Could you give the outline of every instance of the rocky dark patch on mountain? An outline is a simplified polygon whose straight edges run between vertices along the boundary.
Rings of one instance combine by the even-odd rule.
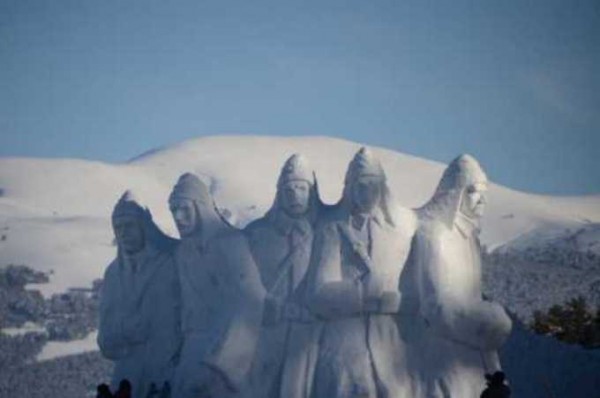
[[[581,296],[585,298],[591,307],[600,307],[600,256],[594,253],[555,249],[546,251],[539,249],[526,250],[496,251],[483,254],[483,284],[486,295],[495,299],[515,313],[527,323],[531,322],[534,311],[546,311],[553,305],[566,302],[576,297]]]
[[[101,280],[94,281],[92,287],[86,288],[71,288],[66,292],[53,295],[49,298],[45,299],[38,290],[30,289],[28,285],[33,284],[48,283],[48,275],[33,270],[23,265],[10,265],[0,269],[0,328],[20,328],[28,322],[37,325],[46,332],[35,332],[44,335],[44,339],[50,341],[56,340],[65,341],[82,338],[92,331],[97,328],[98,297],[101,286]],[[18,337],[7,335],[3,339],[14,339],[14,345],[19,345]],[[5,348],[11,344],[5,343]]]
[[[35,271],[23,265],[9,265],[0,269],[0,328],[13,327],[19,327],[28,321],[36,323],[43,321],[46,314],[46,303],[39,291],[35,290],[25,289],[26,285],[31,284],[47,283],[49,279],[47,275],[41,272]]]

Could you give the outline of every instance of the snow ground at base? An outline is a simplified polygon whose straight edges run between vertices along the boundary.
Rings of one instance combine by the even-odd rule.
[[[64,356],[77,354],[94,351],[98,351],[99,349],[96,341],[98,332],[94,331],[88,334],[87,336],[82,339],[74,340],[65,342],[59,341],[51,341],[45,344],[40,353],[36,357],[36,361],[40,362]]]
[[[22,327],[18,327],[4,328],[0,330],[0,333],[13,337],[17,336],[24,335],[31,332],[40,333],[46,333],[46,328],[32,322],[25,322]]]

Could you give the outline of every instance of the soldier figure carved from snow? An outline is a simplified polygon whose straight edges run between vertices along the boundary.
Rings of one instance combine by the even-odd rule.
[[[313,227],[323,206],[320,200],[314,173],[301,155],[295,154],[287,160],[281,172],[277,185],[277,193],[273,206],[264,217],[252,222],[245,230],[267,294],[263,311],[263,327],[260,341],[248,384],[247,397],[278,398],[309,398],[317,352],[319,325],[314,317],[305,306],[305,276],[309,265],[313,238]]]
[[[501,305],[483,300],[481,288],[481,270],[479,238],[479,223],[486,202],[487,178],[477,161],[469,155],[462,155],[450,163],[445,171],[432,199],[419,210],[420,225],[414,239],[413,246],[419,306],[419,311],[427,326],[424,334],[425,350],[420,356],[425,365],[423,371],[428,381],[428,397],[477,397],[485,387],[483,375],[500,369],[496,351],[506,339],[511,329],[511,322]]]
[[[226,398],[237,394],[251,364],[260,331],[262,307],[264,293],[259,274],[244,235],[227,224],[218,213],[213,199],[206,185],[195,175],[187,173],[180,177],[169,199],[170,208],[182,239],[176,251],[176,261],[179,272],[182,295],[182,326],[184,338],[180,361],[176,372],[174,396],[178,398]]]
[[[401,303],[399,281],[409,250],[416,223],[412,211],[400,208],[391,198],[382,166],[369,150],[362,148],[352,160],[346,174],[343,195],[334,216],[320,227],[314,242],[311,270],[312,310],[325,320],[314,384],[314,398],[338,398],[361,397],[369,398],[412,397],[411,383],[407,380],[404,343],[400,335],[397,324]]]
[[[127,379],[132,383],[133,398],[145,398],[151,384],[161,385],[172,380],[176,359],[181,342],[179,318],[180,308],[180,299],[179,283],[173,258],[173,249],[175,241],[163,234],[153,222],[150,212],[139,205],[130,193],[126,192],[117,203],[112,214],[112,221],[118,247],[117,257],[108,267],[105,273],[100,302],[98,344],[103,355],[114,362],[113,389],[117,387],[122,379]]]

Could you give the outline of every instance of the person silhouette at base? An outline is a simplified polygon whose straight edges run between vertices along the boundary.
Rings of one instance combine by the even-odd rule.
[[[114,398],[131,398],[132,396],[132,388],[131,383],[128,379],[124,379],[120,381],[118,391],[115,393]]]
[[[108,385],[104,383],[101,384],[97,386],[97,391],[96,398],[113,398],[113,396]]]
[[[487,381],[487,386],[485,390],[481,394],[480,398],[509,398],[511,394],[510,388],[505,384],[505,375],[503,371],[498,371],[493,374],[486,374],[485,377]]]
[[[163,386],[160,392],[159,398],[171,398],[171,386],[169,382],[167,380],[163,385]]]
[[[154,398],[158,397],[160,392],[157,387],[155,383],[152,383],[151,382],[150,387],[146,395],[146,398]]]

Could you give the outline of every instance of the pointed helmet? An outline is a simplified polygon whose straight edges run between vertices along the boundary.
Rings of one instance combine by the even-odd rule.
[[[196,175],[188,172],[181,175],[174,187],[169,197],[169,202],[176,200],[188,200],[193,203],[199,218],[195,235],[203,234],[205,240],[223,229],[227,229],[231,227],[222,215],[218,211],[213,197],[207,185]]]
[[[135,196],[130,190],[126,190],[122,195],[114,207],[112,214],[112,219],[113,227],[116,220],[120,218],[131,217],[137,219],[144,231],[144,235],[146,239],[146,243],[158,250],[170,251],[174,248],[176,241],[172,238],[163,233],[153,220],[151,213],[148,209],[143,207]]]
[[[344,188],[341,201],[341,205],[349,211],[353,207],[352,188],[355,183],[362,177],[374,177],[380,180],[382,185],[382,191],[381,200],[378,207],[382,211],[386,222],[391,225],[395,225],[393,213],[393,202],[391,193],[387,184],[387,178],[380,161],[369,149],[362,147],[355,155],[349,164],[345,177],[344,184]]]
[[[436,193],[447,192],[453,190],[461,190],[479,183],[487,183],[487,176],[476,159],[470,155],[466,154],[463,154],[454,159],[445,170],[436,190]]]
[[[277,185],[278,189],[287,183],[293,181],[307,181],[311,186],[315,184],[314,177],[314,172],[311,168],[306,158],[302,155],[296,153],[286,160],[279,176]]]
[[[213,202],[208,188],[204,182],[197,176],[191,173],[185,173],[179,177],[179,178],[173,189],[168,201],[176,199],[186,199],[194,202],[208,204]]]
[[[380,162],[370,150],[364,147],[362,147],[355,155],[348,167],[345,177],[345,185],[347,186],[358,180],[361,177],[376,177],[385,180],[386,177]]]
[[[122,195],[116,204],[113,210],[112,215],[112,220],[123,217],[129,217],[142,218],[146,215],[146,211],[139,203],[137,199],[133,193],[129,189],[122,194]]]
[[[467,154],[463,154],[454,159],[446,168],[438,185],[433,196],[426,205],[421,208],[420,212],[428,218],[434,218],[439,217],[450,227],[453,225],[460,209],[464,194],[467,188],[477,184],[486,184],[488,180],[486,175],[479,163],[473,156]]]
[[[294,181],[304,181],[308,183],[310,188],[310,201],[308,213],[309,222],[315,222],[323,206],[319,193],[315,170],[311,166],[307,158],[300,154],[296,153],[289,157],[284,164],[281,170],[277,183],[277,191],[274,202],[271,208],[267,213],[267,217],[273,218],[281,216],[280,211],[281,201],[280,197],[282,188],[288,183]]]

